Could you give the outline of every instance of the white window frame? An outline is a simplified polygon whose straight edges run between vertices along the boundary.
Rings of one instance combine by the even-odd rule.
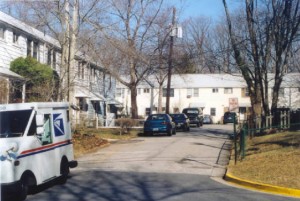
[[[199,97],[199,88],[194,88],[193,91],[193,96],[195,97]]]
[[[224,94],[232,94],[233,92],[233,88],[229,88],[231,87],[227,88],[224,88]]]

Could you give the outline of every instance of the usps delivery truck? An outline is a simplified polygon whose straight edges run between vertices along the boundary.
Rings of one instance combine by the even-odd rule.
[[[29,190],[33,189],[38,185],[45,183],[56,178],[62,183],[66,182],[70,168],[77,167],[77,161],[74,160],[70,122],[68,114],[69,104],[57,102],[43,103],[21,103],[0,105],[0,171],[1,195],[15,195],[18,197],[13,200],[25,200]]]

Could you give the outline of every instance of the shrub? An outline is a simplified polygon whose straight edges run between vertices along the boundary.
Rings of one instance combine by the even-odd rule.
[[[120,128],[119,133],[120,131],[120,135],[122,135],[124,133],[128,133],[130,128],[132,128],[132,127],[137,125],[137,121],[133,119],[127,118],[118,118],[120,119],[116,119],[115,122],[116,126],[119,126]]]
[[[56,99],[58,85],[59,79],[57,74],[50,66],[40,63],[35,59],[31,57],[24,58],[20,57],[11,62],[10,66],[10,70],[24,77],[26,81],[26,99],[29,101],[48,101],[52,99]],[[21,86],[15,86],[18,88]]]

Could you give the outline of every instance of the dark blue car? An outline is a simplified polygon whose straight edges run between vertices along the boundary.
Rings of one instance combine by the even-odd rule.
[[[170,114],[170,115],[172,118],[176,126],[176,128],[181,129],[185,131],[189,131],[190,129],[190,123],[189,119],[186,115],[182,113],[177,113],[179,114]]]
[[[223,122],[224,124],[229,123],[234,123],[234,120],[236,124],[237,122],[237,116],[235,112],[226,112],[224,113]]]
[[[173,122],[171,117],[167,114],[151,114],[153,115],[149,115],[147,119],[144,123],[144,134],[149,134],[153,135],[155,133],[165,133],[169,136],[172,136],[172,134],[176,134],[176,130],[175,123]]]

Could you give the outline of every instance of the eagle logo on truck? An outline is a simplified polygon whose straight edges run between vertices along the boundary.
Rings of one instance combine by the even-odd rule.
[[[63,136],[65,134],[64,130],[63,117],[61,113],[57,114],[53,114],[54,124],[54,132],[56,137],[61,136]]]

